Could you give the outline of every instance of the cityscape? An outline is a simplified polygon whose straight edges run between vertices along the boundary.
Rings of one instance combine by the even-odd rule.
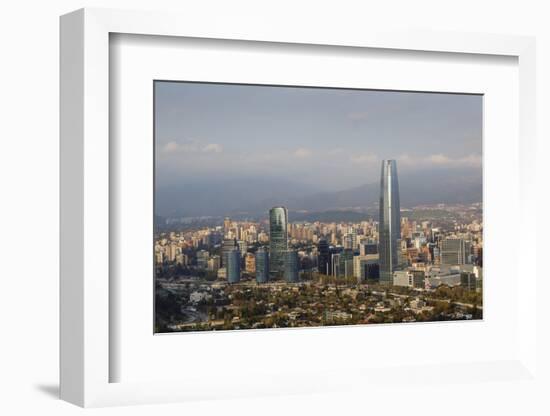
[[[162,82],[157,107],[154,261],[155,305],[155,333],[309,327],[476,320],[483,319],[483,211],[481,187],[481,97],[438,94],[298,89],[255,86],[209,85]],[[266,134],[281,135],[280,146],[293,145],[300,138],[296,131],[312,133],[301,106],[307,103],[309,118],[312,111],[325,112],[323,117],[315,115],[317,148],[303,146],[277,154],[272,142],[264,141],[259,153],[248,153],[260,143],[249,138],[268,116],[284,120]],[[353,105],[380,111],[378,118],[348,111],[339,132],[342,144],[358,144],[350,154],[322,136],[343,117],[335,109]],[[202,139],[173,140],[173,134],[185,131],[195,135],[244,136],[206,144]],[[191,101],[205,105],[187,119],[173,108],[185,108]],[[441,117],[430,127],[439,138],[434,141],[424,136],[426,125],[438,111]],[[413,153],[437,145],[439,153],[428,155]],[[384,140],[389,125],[396,136]],[[417,118],[410,121],[411,108],[417,109]],[[282,105],[275,108],[271,104],[279,99]],[[369,153],[358,151],[368,145]],[[231,118],[232,111],[242,119]],[[237,150],[228,151],[231,142]],[[400,151],[391,157],[393,147]],[[243,113],[251,120],[245,124]]]
[[[400,212],[397,166],[395,160],[383,160],[381,169],[379,221],[368,219],[357,223],[291,222],[287,208],[279,206],[270,209],[266,220],[258,222],[232,220],[227,216],[220,226],[157,233],[155,241],[157,332],[274,328],[358,324],[482,319],[482,269],[483,249],[481,203],[464,206],[439,206],[424,210],[424,220],[413,220],[405,215],[415,215],[415,210]],[[447,219],[441,212],[448,213],[452,220]]]

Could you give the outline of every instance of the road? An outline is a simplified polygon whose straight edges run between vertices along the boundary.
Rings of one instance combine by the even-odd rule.
[[[453,302],[449,299],[443,299],[428,297],[423,298],[428,301],[440,301],[448,303],[455,305],[472,308],[475,306],[472,304],[460,302]],[[392,292],[388,292],[388,294],[395,297],[408,298],[413,297],[410,295],[405,295]],[[483,306],[477,305],[476,304],[476,308],[480,310],[483,310]],[[372,293],[377,294],[384,294],[384,292],[378,292],[372,291]]]

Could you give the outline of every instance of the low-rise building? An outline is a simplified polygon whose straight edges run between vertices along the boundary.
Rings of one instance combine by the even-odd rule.
[[[202,301],[212,300],[212,296],[210,293],[206,292],[199,291],[195,291],[190,294],[189,301],[192,303],[196,304]]]
[[[421,309],[426,306],[426,305],[425,301],[419,298],[415,298],[409,302],[410,307],[414,310],[417,310]]]
[[[356,278],[358,282],[364,281],[368,278],[367,272],[368,274],[368,265],[376,264],[378,262],[379,258],[378,254],[364,254],[366,255],[353,256],[353,274],[355,278]]]

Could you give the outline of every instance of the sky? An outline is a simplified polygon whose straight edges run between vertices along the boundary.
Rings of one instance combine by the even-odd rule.
[[[335,191],[379,181],[381,159],[396,159],[399,177],[422,170],[452,170],[459,178],[461,172],[481,170],[482,148],[482,96],[477,95],[265,86],[156,81],[155,86],[155,154],[157,187],[168,188],[191,184],[197,185],[220,181],[238,181],[259,178],[304,184],[313,190]]]

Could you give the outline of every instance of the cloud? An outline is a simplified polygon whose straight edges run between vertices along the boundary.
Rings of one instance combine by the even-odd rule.
[[[476,166],[481,166],[482,164],[482,155],[472,154],[467,156],[460,159],[460,162],[465,165]]]
[[[472,154],[456,158],[439,153],[425,156],[414,157],[407,154],[403,154],[397,157],[398,164],[402,166],[413,167],[439,166],[444,167],[480,167],[482,163],[482,156],[477,154]]]
[[[165,152],[175,152],[178,150],[179,146],[176,142],[173,141],[168,143],[161,149]]]
[[[407,154],[402,154],[396,158],[398,164],[406,166],[411,165],[418,162],[415,162],[411,156]]]
[[[221,153],[223,150],[223,146],[219,144],[215,143],[211,143],[209,144],[208,144],[202,148],[202,151],[205,152],[210,153],[208,152],[217,153]]]
[[[373,154],[356,154],[358,155],[354,155],[350,156],[350,161],[355,164],[368,164],[377,162],[379,159],[377,155]]]
[[[297,148],[293,153],[293,155],[294,157],[302,159],[310,157],[312,155],[312,151],[310,149],[304,148]]]
[[[198,140],[192,139],[188,139],[180,142],[175,141],[171,141],[165,144],[161,149],[163,153],[171,154],[180,153],[221,153],[223,150],[223,146],[219,144],[215,143],[204,143]]]
[[[442,154],[435,154],[429,156],[428,159],[431,163],[438,165],[446,165],[452,162],[452,160],[448,157]]]

